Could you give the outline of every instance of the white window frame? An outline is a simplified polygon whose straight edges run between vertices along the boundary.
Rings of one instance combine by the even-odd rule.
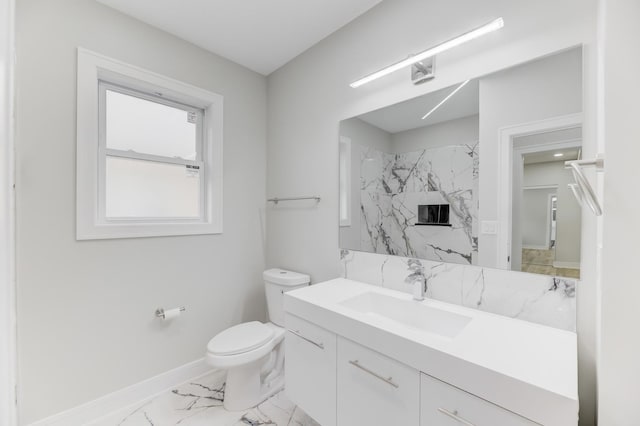
[[[137,222],[141,223],[175,221],[200,221],[206,214],[205,204],[206,200],[204,188],[206,188],[206,176],[203,155],[204,150],[202,125],[205,115],[202,109],[178,103],[168,99],[138,91],[129,87],[122,87],[106,81],[100,80],[98,84],[99,96],[99,189],[98,212],[99,219],[107,223],[112,222]],[[106,157],[115,157],[128,159],[148,161],[157,163],[190,166],[198,168],[201,189],[199,203],[200,210],[198,218],[166,217],[161,218],[147,217],[125,218],[107,218],[106,213],[106,204],[101,194],[106,194]],[[107,147],[106,134],[106,94],[107,90],[180,109],[186,112],[194,113],[196,117],[196,159],[192,160],[175,157],[170,157],[141,153],[129,150],[126,151]]]
[[[223,96],[181,82],[104,56],[78,47],[77,102],[77,223],[76,236],[77,240],[208,234],[222,233],[223,191]],[[200,218],[106,218],[104,201],[106,197],[105,170],[107,156],[113,156],[165,163],[199,166],[200,186]],[[107,148],[105,138],[103,108],[106,89],[197,113],[198,128],[197,155],[195,160],[173,158]]]

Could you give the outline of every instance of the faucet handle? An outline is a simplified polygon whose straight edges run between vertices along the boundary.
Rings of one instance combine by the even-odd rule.
[[[418,271],[416,271],[408,275],[405,279],[405,283],[410,284],[411,284],[419,280],[424,282],[426,281],[426,277],[424,275],[422,270]]]
[[[410,271],[423,273],[424,272],[424,268],[421,261],[418,259],[408,259],[407,264],[408,268]]]

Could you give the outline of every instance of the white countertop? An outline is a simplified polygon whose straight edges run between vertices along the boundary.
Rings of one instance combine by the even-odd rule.
[[[416,369],[508,409],[543,425],[564,425],[576,424],[578,408],[577,381],[577,337],[575,333],[523,321],[429,299],[417,303],[470,317],[471,321],[459,334],[451,338],[413,328],[373,315],[358,312],[339,303],[365,292],[375,292],[411,301],[412,295],[341,278],[285,293],[285,311],[388,356]]]

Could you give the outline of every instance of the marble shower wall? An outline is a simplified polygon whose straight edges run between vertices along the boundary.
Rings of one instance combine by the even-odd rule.
[[[467,307],[575,332],[576,326],[576,288],[577,280],[533,274],[426,260],[419,260],[427,278],[427,290],[426,297]],[[407,276],[411,274],[408,263],[411,258],[346,250],[341,250],[342,277],[409,293],[413,290],[412,285],[405,283]]]
[[[478,170],[477,142],[469,145],[456,145],[398,154],[389,154],[370,148],[364,151],[361,156],[360,196],[361,220],[361,249],[370,252],[421,258],[457,263],[474,264],[477,254],[477,201],[473,194],[477,194]],[[416,226],[419,204],[449,204],[451,226]]]

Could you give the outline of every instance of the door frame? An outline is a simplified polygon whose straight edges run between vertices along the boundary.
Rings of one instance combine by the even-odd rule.
[[[548,194],[548,201],[547,214],[548,218],[547,223],[547,231],[548,229],[547,238],[547,245],[550,250],[551,248],[551,240],[552,242],[551,236],[553,228],[553,198],[556,197],[556,221],[555,219],[556,225],[556,233],[554,242],[557,242],[557,192],[554,194]]]
[[[0,424],[12,426],[17,424],[17,395],[16,314],[15,253],[15,186],[14,131],[15,113],[14,109],[15,21],[15,0],[0,1],[0,68]]]
[[[583,127],[583,113],[578,113],[554,117],[547,119],[509,126],[499,129],[499,142],[498,153],[499,157],[498,180],[498,210],[497,255],[496,268],[511,270],[512,210],[512,205],[513,183],[512,185],[514,151],[513,140],[518,137],[528,136],[536,134]],[[537,145],[547,149],[558,143],[544,145]],[[524,153],[525,149],[517,150]]]

